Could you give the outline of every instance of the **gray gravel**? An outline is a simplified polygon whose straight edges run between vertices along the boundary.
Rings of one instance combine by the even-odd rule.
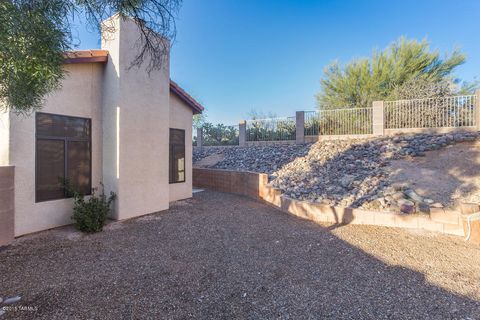
[[[21,301],[12,305],[36,308],[36,311],[9,311],[0,318],[81,319],[182,319],[186,318],[203,319],[272,319],[323,319],[327,318],[362,319],[480,319],[480,264],[480,249],[466,244],[459,238],[387,228],[362,226],[322,226],[290,216],[264,204],[243,197],[203,191],[190,200],[178,202],[168,211],[128,221],[111,223],[103,233],[82,235],[67,227],[17,239],[13,245],[0,252],[0,297],[21,296]]]

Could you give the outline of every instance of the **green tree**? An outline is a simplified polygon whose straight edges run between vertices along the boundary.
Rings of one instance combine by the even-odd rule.
[[[232,126],[221,124],[214,125],[211,123],[205,122],[202,127],[203,131],[203,139],[204,145],[234,145],[238,144],[238,129],[236,126]]]
[[[193,115],[192,124],[192,125],[194,129],[201,128],[206,122],[207,124],[207,116],[205,112],[206,111],[202,112],[203,113]]]
[[[137,67],[148,61],[148,71],[160,68],[168,48],[168,43],[164,39],[172,39],[175,35],[175,17],[182,0],[18,0],[0,0],[0,110],[10,110],[22,114],[28,114],[40,108],[47,94],[60,87],[65,74],[63,67],[63,52],[74,47],[74,42],[71,33],[75,17],[80,14],[86,16],[89,26],[96,28],[113,28],[113,26],[100,23],[117,12],[122,18],[133,18],[140,31],[139,43],[140,47],[139,53],[131,62],[131,67]]]
[[[446,81],[453,81],[452,73],[456,67],[465,62],[465,56],[457,50],[441,59],[439,51],[431,51],[427,41],[408,40],[403,37],[393,43],[383,51],[374,51],[372,57],[354,60],[342,67],[335,61],[324,70],[324,76],[321,80],[321,91],[316,97],[319,109],[328,109],[362,107],[370,107],[373,101],[389,99],[393,92],[403,91],[399,88],[405,83],[412,84],[411,79],[417,79],[417,83],[422,83],[423,88],[427,87],[424,83],[435,84]]]

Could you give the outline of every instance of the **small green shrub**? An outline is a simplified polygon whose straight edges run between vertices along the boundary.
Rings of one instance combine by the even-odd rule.
[[[108,215],[110,213],[111,205],[116,198],[116,194],[112,191],[108,197],[104,194],[104,187],[101,183],[102,189],[101,194],[97,196],[95,192],[97,190],[92,188],[92,194],[89,196],[85,196],[71,188],[67,182],[65,186],[68,191],[74,197],[74,205],[72,219],[76,228],[83,232],[92,233],[97,232],[102,230]]]

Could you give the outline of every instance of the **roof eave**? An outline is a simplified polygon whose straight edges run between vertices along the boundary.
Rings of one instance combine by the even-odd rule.
[[[64,63],[67,64],[90,63],[106,63],[108,60],[108,50],[82,50],[80,51],[75,51],[65,52],[64,56],[65,58]]]
[[[184,102],[193,110],[193,114],[200,114],[204,111],[204,107],[199,103],[192,97],[187,93],[177,84],[172,80],[170,80],[170,91],[172,92]]]

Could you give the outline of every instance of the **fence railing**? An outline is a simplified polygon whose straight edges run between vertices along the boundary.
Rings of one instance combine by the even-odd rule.
[[[298,111],[295,117],[260,119],[241,121],[238,126],[211,125],[202,132],[202,136],[196,137],[196,141],[201,141],[200,145],[246,145],[247,142],[267,141],[293,141],[300,143],[313,140],[304,137],[320,137],[354,135],[380,135],[398,133],[410,133],[433,129],[441,129],[454,130],[461,128],[480,130],[480,90],[474,95],[468,95],[426,99],[421,99],[390,101],[375,101],[371,107],[363,108],[325,109],[318,111]]]
[[[246,141],[282,141],[295,140],[296,136],[296,122],[295,117],[286,117],[284,118],[254,119],[246,121]]]
[[[202,131],[203,139],[202,141],[204,146],[211,146],[234,145],[239,145],[239,129],[238,125],[227,125],[219,124],[215,126],[204,127]]]
[[[192,142],[193,146],[197,146],[198,138],[197,139],[198,135],[198,131],[197,128],[193,127],[192,132]]]
[[[368,108],[357,108],[334,110],[325,110],[320,112],[320,135],[351,135],[372,134],[372,107]]]
[[[320,131],[320,124],[319,113],[316,111],[305,111],[304,114],[304,135],[307,136],[318,136]]]
[[[464,127],[472,127],[477,125],[476,120],[476,107],[477,103],[475,94],[474,95],[459,96],[439,98],[419,99],[410,100],[388,101],[384,101],[384,109],[385,115],[384,117],[386,129],[423,128],[441,128]]]

